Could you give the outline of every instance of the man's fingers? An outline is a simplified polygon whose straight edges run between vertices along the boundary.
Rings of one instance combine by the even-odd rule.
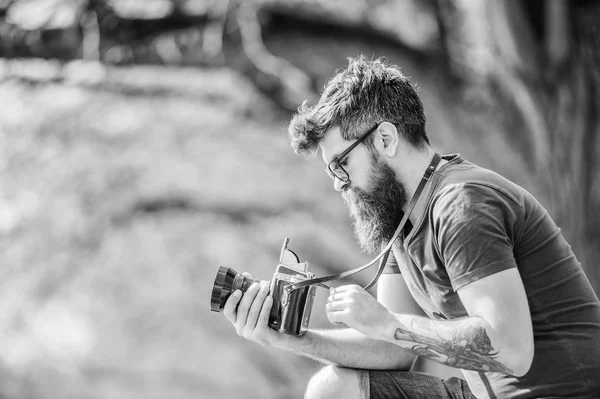
[[[347,291],[343,291],[345,292],[335,292],[330,294],[327,299],[327,303],[333,303],[343,301],[345,301],[349,299],[351,295],[351,292]]]
[[[330,291],[330,293],[340,293],[350,291],[352,291],[356,289],[361,289],[360,287],[355,284],[351,284],[349,285],[345,285],[333,288]]]
[[[343,293],[334,293],[329,296],[327,300],[328,303],[344,300],[347,295]]]
[[[335,311],[340,311],[344,310],[347,306],[347,304],[341,301],[334,301],[332,302],[328,302],[326,305],[326,310],[334,312]]]
[[[250,308],[260,288],[260,284],[254,282],[248,289],[244,294],[237,308],[237,315],[235,324],[239,334],[244,326],[245,326]]]
[[[261,282],[260,289],[257,294],[249,310],[246,322],[245,324],[246,332],[253,330],[256,326],[259,315],[263,306],[264,301],[267,296],[269,292],[269,288],[266,282]]]
[[[344,324],[345,319],[346,320],[347,313],[344,309],[344,311],[331,311],[327,312],[327,315],[328,319],[331,323],[338,324]]]
[[[236,319],[236,308],[242,296],[242,292],[240,290],[236,290],[230,295],[225,304],[223,309],[223,313],[230,322],[235,323]]]
[[[332,288],[330,290],[328,298],[328,301],[332,301],[339,300],[346,296],[351,290],[350,285],[346,285],[348,286],[343,286]]]
[[[273,303],[273,297],[271,296],[267,296],[264,302],[257,321],[256,327],[260,328],[267,327],[270,313]]]

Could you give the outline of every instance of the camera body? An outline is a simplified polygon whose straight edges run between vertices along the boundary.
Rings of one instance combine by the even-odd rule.
[[[306,280],[314,277],[314,274],[307,271],[308,266],[307,262],[290,264],[284,264],[280,259],[280,263],[277,267],[270,284],[270,293],[274,299],[269,318],[269,326],[279,332],[298,336],[302,335],[307,331],[316,289],[315,285],[292,290],[290,288],[292,284]]]
[[[304,334],[307,330],[315,294],[316,287],[314,285],[292,289],[293,284],[314,278],[314,274],[308,271],[308,263],[299,261],[298,256],[292,251],[287,248],[289,237],[284,240],[278,265],[270,283],[270,293],[273,298],[273,304],[270,312],[268,324],[271,328],[283,333],[299,336]],[[226,302],[230,295],[237,290],[244,292],[254,283],[260,281],[248,278],[229,267],[220,266],[218,270],[213,285],[211,297],[211,311],[222,312]]]

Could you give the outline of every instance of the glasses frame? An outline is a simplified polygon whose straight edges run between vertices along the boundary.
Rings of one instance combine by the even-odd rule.
[[[349,174],[340,164],[349,154],[349,153],[361,143],[371,134],[379,128],[380,122],[370,129],[364,134],[360,137],[352,144],[341,153],[335,157],[327,164],[326,171],[330,178],[335,181],[336,178],[342,182],[342,183],[346,183],[350,181]],[[336,165],[344,174],[343,176],[339,176],[332,167],[332,165]]]

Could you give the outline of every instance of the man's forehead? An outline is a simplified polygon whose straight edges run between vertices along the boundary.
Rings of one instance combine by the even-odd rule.
[[[320,140],[319,145],[320,146],[323,160],[327,163],[336,156],[345,150],[348,145],[348,141],[344,140],[341,134],[341,130],[338,126],[334,126],[327,131],[322,139]]]

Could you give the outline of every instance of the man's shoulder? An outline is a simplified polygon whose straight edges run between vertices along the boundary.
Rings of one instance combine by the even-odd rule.
[[[522,207],[527,198],[532,199],[534,198],[522,187],[503,176],[498,173],[465,160],[462,160],[460,163],[450,164],[439,172],[439,180],[433,195],[433,202],[459,201],[462,202],[475,203],[489,199],[500,199],[511,202],[515,205]]]

